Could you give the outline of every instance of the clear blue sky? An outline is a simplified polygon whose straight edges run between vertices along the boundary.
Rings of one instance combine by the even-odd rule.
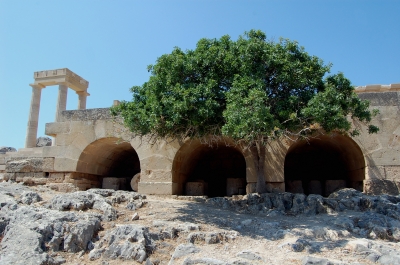
[[[148,79],[146,66],[154,63],[160,55],[170,52],[175,45],[184,49],[193,49],[200,38],[218,38],[226,34],[235,39],[246,30],[259,29],[265,32],[269,38],[277,39],[283,37],[298,41],[311,54],[333,64],[332,72],[342,71],[356,85],[400,83],[400,1],[380,0],[317,0],[313,1],[243,0],[145,0],[70,0],[66,1],[34,0],[0,0],[0,146],[24,147],[26,128],[32,88],[28,85],[33,82],[33,72],[67,67],[90,82],[87,108],[110,107],[114,99],[131,100],[129,88],[135,85],[140,85]],[[43,89],[42,94],[38,136],[44,136],[45,123],[54,121],[57,96],[57,86]],[[73,90],[69,90],[67,109],[76,109],[77,96]]]

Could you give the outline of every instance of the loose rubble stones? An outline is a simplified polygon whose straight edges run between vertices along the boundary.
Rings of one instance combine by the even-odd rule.
[[[18,150],[14,149],[16,148],[10,147],[1,146],[0,149],[0,154],[3,154],[7,152],[15,152]]]
[[[38,147],[51,146],[52,144],[52,139],[48,137],[38,137],[36,143],[36,147]]]

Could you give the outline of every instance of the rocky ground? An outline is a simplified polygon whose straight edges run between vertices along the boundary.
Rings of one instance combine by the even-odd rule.
[[[292,194],[288,193],[239,196],[228,198],[215,198],[164,196],[147,196],[132,192],[95,189],[65,194],[54,191],[45,186],[28,187],[3,181],[0,185],[0,264],[140,264],[339,264],[400,264],[400,196],[368,196],[349,188],[332,194],[329,198],[313,195]]]

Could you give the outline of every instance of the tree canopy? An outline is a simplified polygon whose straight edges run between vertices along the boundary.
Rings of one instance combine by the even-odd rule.
[[[129,102],[125,101],[110,110],[115,115],[122,115],[125,124],[135,135],[169,139],[202,138],[209,136],[226,136],[247,145],[251,151],[257,172],[257,192],[262,193],[266,191],[264,171],[265,155],[264,144],[280,137],[288,137],[293,140],[312,135],[319,132],[329,133],[334,132],[356,136],[359,132],[351,126],[350,117],[366,124],[370,122],[374,112],[369,110],[369,102],[361,100],[355,93],[350,81],[342,73],[328,75],[332,65],[326,64],[318,57],[309,55],[297,42],[282,38],[277,42],[268,40],[264,32],[252,30],[233,41],[227,34],[219,39],[200,39],[195,49],[183,51],[176,46],[170,54],[165,54],[158,58],[155,64],[147,67],[152,76],[141,86],[132,86],[133,99]],[[368,125],[369,133],[376,133],[379,129],[373,125]]]

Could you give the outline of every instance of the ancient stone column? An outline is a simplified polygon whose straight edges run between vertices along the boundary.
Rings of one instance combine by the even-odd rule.
[[[60,121],[62,111],[66,110],[67,98],[68,86],[66,85],[68,84],[63,83],[59,84],[58,98],[56,110],[56,114],[55,121],[58,122]]]
[[[46,87],[39,84],[31,84],[32,89],[32,93],[30,109],[28,122],[27,127],[27,132],[26,137],[25,148],[37,147],[36,146],[37,134],[39,115],[40,106],[41,94],[42,89]]]
[[[80,91],[75,93],[79,94],[78,95],[78,108],[79,110],[86,109],[86,104],[88,93],[85,91]]]

